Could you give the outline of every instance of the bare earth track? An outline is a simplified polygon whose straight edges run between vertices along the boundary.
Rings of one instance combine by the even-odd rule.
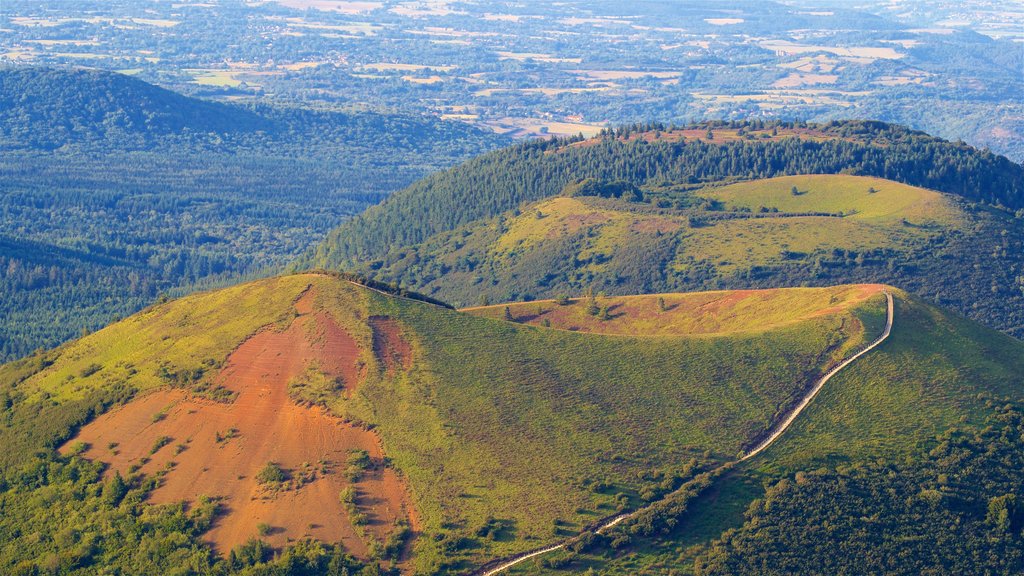
[[[843,369],[878,346],[890,336],[894,319],[894,301],[890,292],[884,291],[887,302],[887,319],[882,334],[862,350],[839,363],[819,379],[815,383],[796,406],[778,423],[766,437],[736,461],[722,465],[727,466],[753,458],[772,444],[784,433],[828,381]],[[547,547],[523,553],[506,559],[493,561],[471,573],[471,576],[494,576],[531,558],[565,548],[567,540]],[[628,513],[620,514],[606,519],[597,527],[596,532],[602,533],[659,502],[655,502],[647,506]]]

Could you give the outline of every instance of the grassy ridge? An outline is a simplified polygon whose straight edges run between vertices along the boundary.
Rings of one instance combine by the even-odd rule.
[[[846,312],[883,290],[882,285],[849,285],[824,288],[799,288],[780,290],[715,291],[706,292],[625,296],[597,296],[586,298],[503,304],[462,309],[472,315],[573,331],[636,336],[674,336],[723,335],[764,332],[820,316]]]

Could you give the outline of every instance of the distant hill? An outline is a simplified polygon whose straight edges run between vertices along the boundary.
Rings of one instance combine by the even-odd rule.
[[[189,131],[198,133],[225,132],[240,132],[272,129],[273,123],[243,108],[188,97],[128,76],[97,70],[33,68],[0,68],[0,147],[27,147],[54,148],[70,142],[102,140],[126,136],[152,141],[168,135]]]
[[[592,140],[525,145],[495,152],[419,182],[338,228],[300,264],[356,269],[382,280],[395,282],[463,306],[489,301],[527,300],[602,291],[609,294],[829,284],[848,282],[892,282],[1016,335],[1024,334],[1024,219],[1024,168],[1002,157],[881,123],[848,122],[822,126],[731,124],[660,130],[628,130]],[[624,195],[614,193],[624,182],[636,190]]]
[[[265,275],[294,259],[339,222],[428,173],[508,142],[464,124],[422,116],[264,106],[248,107],[218,103],[184,96],[121,74],[79,69],[0,68],[0,241],[10,249],[0,251],[0,359],[14,358],[53,345],[132,313],[161,294],[226,283],[231,278]]]
[[[0,495],[5,512],[0,528],[12,535],[0,551],[0,565],[32,567],[53,553],[74,563],[72,574],[101,568],[157,571],[187,560],[200,573],[233,573],[266,562],[279,566],[297,562],[325,573],[330,562],[343,563],[354,573],[368,563],[415,573],[465,573],[489,560],[580,534],[601,518],[656,502],[747,448],[792,406],[820,374],[876,337],[885,321],[884,289],[898,299],[892,340],[821,394],[791,435],[752,462],[749,471],[772,483],[783,474],[814,469],[840,458],[853,463],[912,454],[947,426],[982,424],[994,412],[985,398],[1020,401],[1024,344],[879,285],[611,298],[509,305],[510,323],[501,307],[465,313],[321,274],[300,274],[255,282],[161,304],[55,350],[0,367],[2,465],[8,479]],[[93,546],[69,548],[59,542],[69,528]],[[1012,541],[996,538],[968,544],[979,553]],[[68,511],[59,522],[41,519],[41,507]],[[626,523],[625,551],[645,536]],[[135,549],[163,542],[161,554],[140,556]],[[740,493],[736,499],[743,508],[755,497]],[[324,541],[328,547],[304,544],[306,538]],[[664,328],[648,336],[650,323]],[[190,502],[187,514],[174,503]],[[611,541],[597,539],[593,551]]]
[[[436,152],[441,142],[455,151],[474,141],[499,143],[507,140],[456,122],[443,122],[427,116],[390,114],[368,111],[344,112],[262,104],[245,106],[203,100],[179,94],[126,75],[99,70],[23,67],[0,67],[0,149],[21,150],[52,149],[67,145],[85,145],[102,150],[142,150],[159,148],[180,153],[183,145],[199,151],[260,152],[277,156],[310,156],[343,152],[344,148],[374,146],[406,150],[413,164]],[[322,147],[329,142],[339,149],[331,151]]]

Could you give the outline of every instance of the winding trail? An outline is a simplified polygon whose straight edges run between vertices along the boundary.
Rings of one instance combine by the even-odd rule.
[[[780,423],[770,435],[739,459],[739,461],[744,461],[754,456],[765,449],[777,439],[784,432],[831,378],[847,366],[875,348],[888,338],[891,332],[894,316],[894,301],[892,295],[888,292],[884,292],[887,300],[887,320],[882,334],[874,341],[858,353],[848,358],[833,368],[821,378],[817,382],[785,419]]]
[[[882,334],[862,350],[838,364],[821,377],[782,421],[776,425],[770,434],[753,448],[731,464],[748,460],[767,448],[784,433],[829,380],[846,367],[878,346],[890,336],[894,319],[894,300],[890,292],[884,291],[887,302],[887,320]],[[494,576],[531,558],[564,548],[569,541],[563,542],[543,548],[519,554],[505,559],[491,562],[470,574],[470,576]],[[659,503],[655,502],[636,510],[607,518],[597,527],[596,532],[600,534],[635,515]]]

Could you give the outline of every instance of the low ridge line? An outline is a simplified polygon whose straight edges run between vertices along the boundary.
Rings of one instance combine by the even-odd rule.
[[[725,465],[748,460],[765,449],[778,439],[830,379],[850,364],[875,348],[890,336],[894,319],[894,300],[890,292],[884,291],[887,301],[887,317],[885,326],[881,335],[862,350],[838,364],[821,377],[799,403],[768,437],[738,459]],[[494,576],[531,558],[567,547],[568,539],[561,543],[509,557],[499,565],[489,569],[485,565],[479,569],[470,573],[470,576]],[[606,519],[594,532],[600,534],[625,520],[665,500],[663,499],[628,513],[623,513]]]

